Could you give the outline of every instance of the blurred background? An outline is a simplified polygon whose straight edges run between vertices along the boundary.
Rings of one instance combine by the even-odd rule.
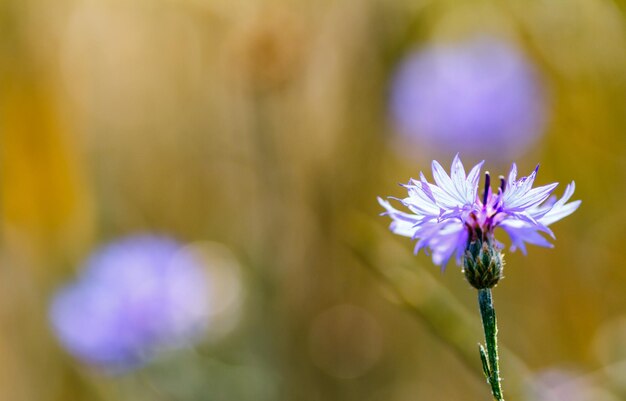
[[[466,165],[485,159],[491,173],[504,175],[515,160],[524,176],[541,162],[538,185],[559,181],[558,196],[572,179],[582,206],[574,215],[554,225],[555,249],[530,247],[528,256],[507,252],[505,278],[493,292],[499,317],[503,385],[507,400],[626,400],[626,271],[624,267],[626,226],[626,1],[574,0],[570,2],[381,0],[305,1],[155,0],[2,0],[0,8],[0,395],[10,401],[95,400],[252,400],[345,401],[486,400],[490,397],[480,366],[476,343],[482,341],[475,293],[452,262],[443,275],[424,253],[413,257],[411,240],[391,235],[375,196],[403,196],[401,184],[422,171],[430,178],[430,161],[437,158],[446,168],[458,151]],[[158,235],[175,239],[184,252],[192,251],[209,284],[199,290],[209,300],[200,334],[174,347],[159,346],[131,367],[111,370],[80,357],[59,333],[51,305],[68,286],[79,285],[92,255],[131,235]],[[96,331],[98,314],[87,314],[69,329],[77,336]]]

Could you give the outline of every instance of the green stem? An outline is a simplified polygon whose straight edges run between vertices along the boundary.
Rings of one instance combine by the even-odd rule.
[[[504,401],[500,381],[499,366],[497,346],[497,326],[495,310],[493,306],[491,289],[487,288],[478,290],[478,298],[482,321],[485,335],[487,351],[485,356],[485,351],[481,344],[479,348],[481,359],[483,364],[483,368],[495,400],[500,401]]]

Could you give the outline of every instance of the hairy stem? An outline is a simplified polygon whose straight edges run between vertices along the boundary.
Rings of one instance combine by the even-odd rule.
[[[491,388],[494,399],[498,401],[504,401],[501,388],[497,344],[497,326],[495,310],[493,306],[491,289],[486,288],[478,290],[478,297],[479,305],[485,336],[487,352],[485,356],[485,350],[481,345],[479,348],[480,354],[483,365],[483,369]]]

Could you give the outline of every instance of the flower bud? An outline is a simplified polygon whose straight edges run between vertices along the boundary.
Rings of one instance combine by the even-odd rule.
[[[463,260],[463,271],[468,282],[477,289],[493,288],[503,276],[504,256],[496,246],[488,239],[474,238],[468,243]]]

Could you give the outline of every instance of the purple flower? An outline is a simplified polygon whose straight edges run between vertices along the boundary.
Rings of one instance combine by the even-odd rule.
[[[418,145],[447,153],[452,146],[476,157],[488,157],[502,162],[519,156],[535,142],[545,127],[546,115],[546,98],[544,89],[535,68],[520,50],[510,43],[495,38],[481,37],[454,45],[432,45],[411,54],[402,62],[396,73],[391,86],[390,109],[392,120],[399,133],[406,139]],[[486,148],[483,143],[490,143]]]
[[[404,205],[410,212],[405,212],[395,209],[388,201],[378,198],[379,202],[386,210],[383,214],[391,217],[392,221],[390,228],[394,233],[417,240],[415,252],[423,248],[430,250],[434,264],[445,266],[448,260],[454,255],[459,265],[471,241],[481,238],[502,247],[494,238],[494,228],[501,227],[512,239],[512,250],[519,248],[525,255],[527,243],[548,247],[552,246],[542,234],[554,237],[549,225],[573,213],[582,201],[568,202],[575,189],[574,181],[568,185],[562,198],[558,200],[551,195],[557,183],[532,188],[537,173],[538,167],[527,177],[517,178],[517,166],[513,164],[507,179],[501,176],[498,190],[494,193],[490,186],[490,174],[486,173],[485,191],[479,195],[478,186],[482,162],[473,167],[467,175],[458,153],[453,160],[449,176],[436,160],[431,163],[435,183],[429,183],[421,172],[419,181],[412,179],[405,186],[409,195],[403,199],[394,198]]]
[[[182,246],[169,238],[152,236],[132,236],[110,244],[97,251],[87,262],[84,271],[78,280],[59,291],[51,303],[50,316],[53,328],[63,346],[73,355],[86,363],[98,366],[110,371],[119,371],[138,366],[152,357],[158,350],[180,347],[198,338],[206,327],[209,310],[207,294],[208,283],[202,264],[188,253],[180,252]]]

